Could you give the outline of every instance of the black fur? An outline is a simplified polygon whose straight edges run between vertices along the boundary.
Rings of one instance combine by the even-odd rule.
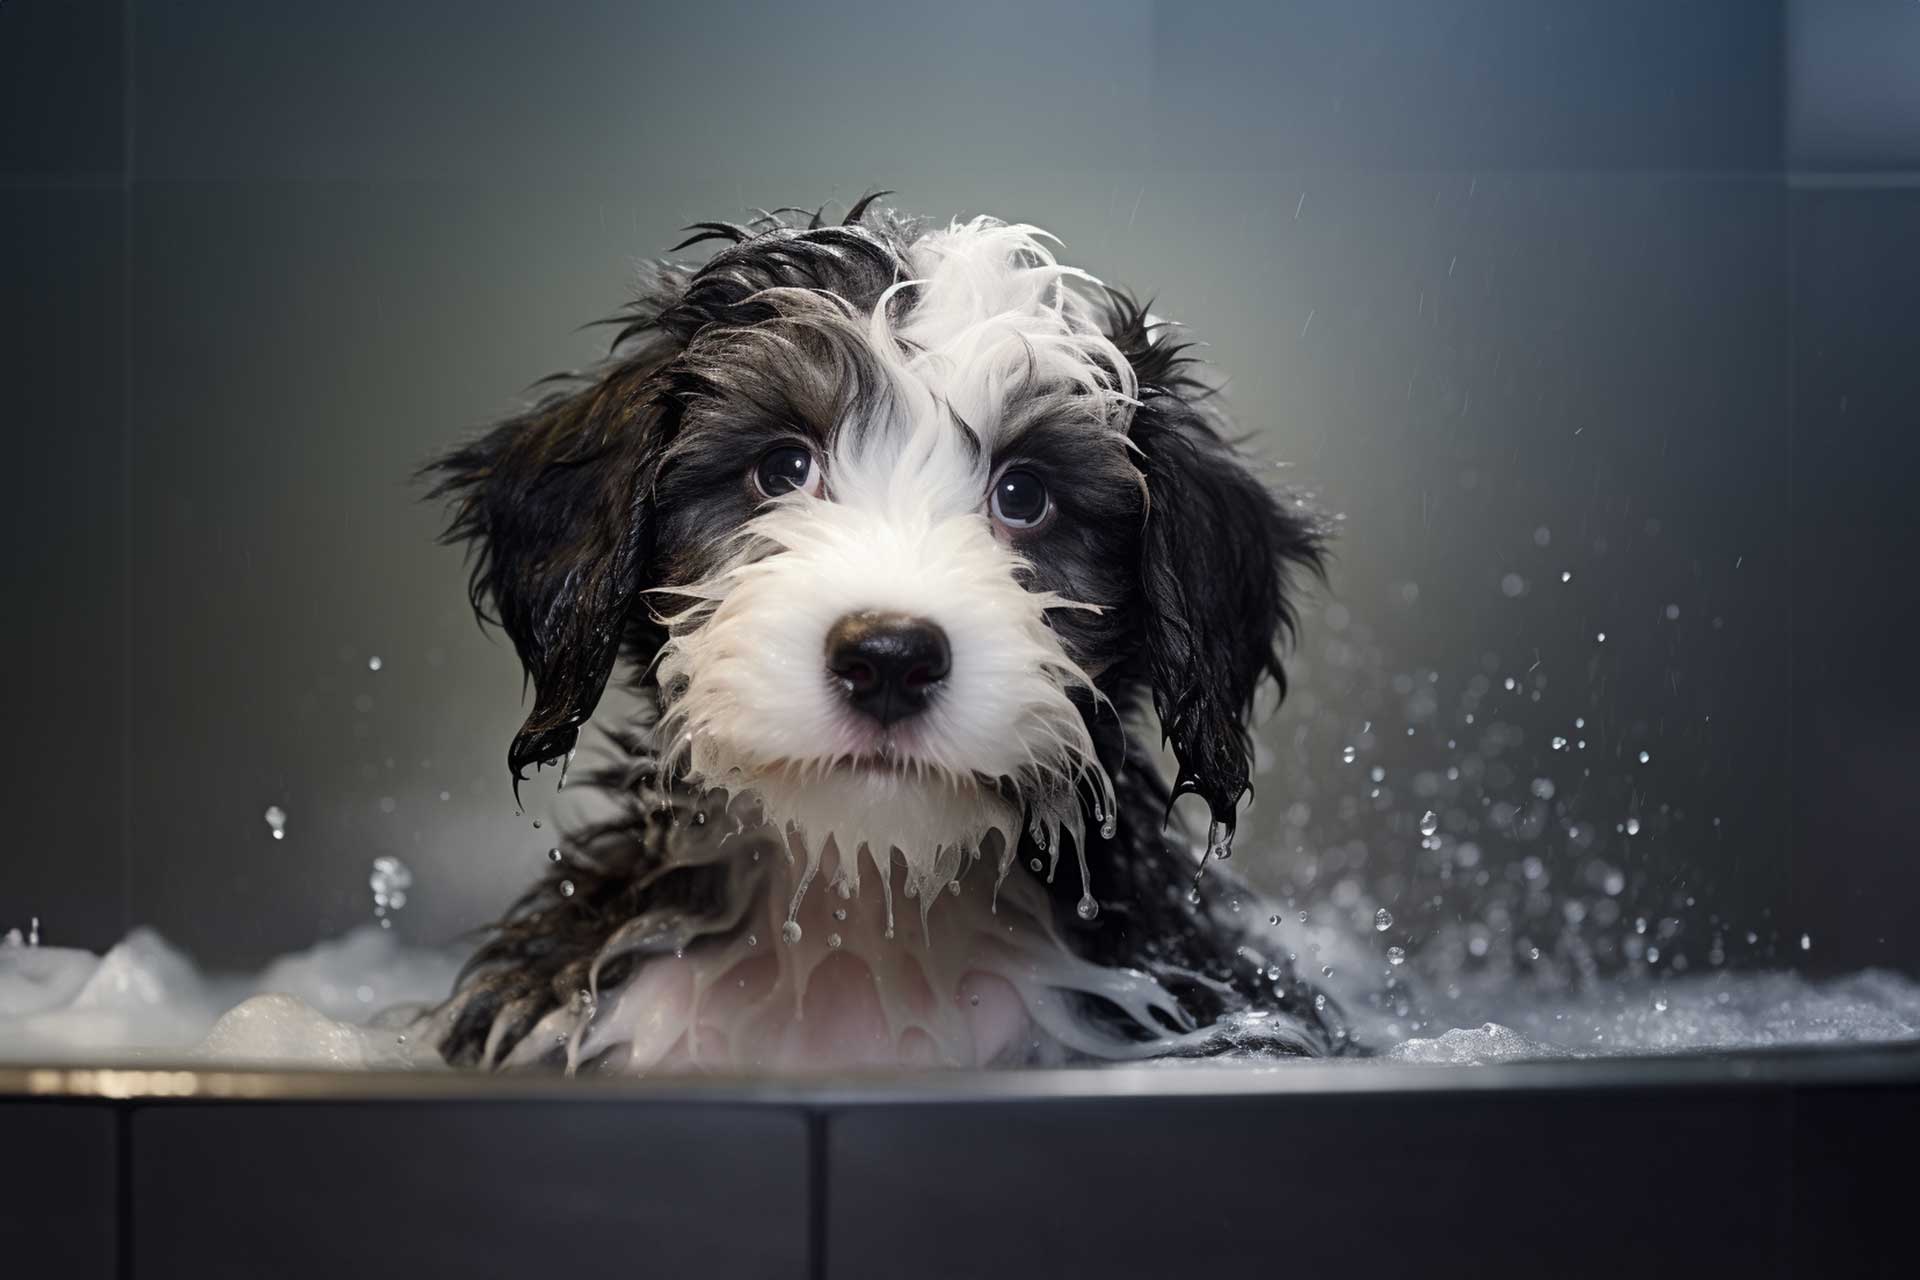
[[[535,689],[534,708],[508,751],[510,771],[566,755],[603,692],[622,642],[644,672],[665,638],[641,596],[703,577],[718,544],[755,509],[742,462],[785,436],[824,440],[848,405],[881,393],[858,349],[783,320],[763,295],[771,288],[825,291],[862,316],[903,273],[902,257],[919,224],[870,207],[871,196],[833,227],[816,211],[774,210],[751,224],[701,223],[680,247],[717,240],[722,246],[697,272],[660,264],[645,295],[623,314],[610,361],[431,467],[455,511],[448,535],[477,549],[471,586],[477,611],[491,608],[517,648]],[[1075,406],[1040,387],[1001,433],[1000,457],[1051,476],[1062,513],[1020,549],[1036,565],[1032,587],[1103,606],[1102,611],[1060,611],[1050,619],[1070,652],[1136,729],[1152,708],[1180,766],[1171,791],[1110,711],[1082,705],[1121,802],[1112,839],[1090,833],[1089,863],[1105,909],[1092,923],[1076,918],[1071,897],[1055,895],[1058,933],[1090,961],[1147,970],[1178,996],[1200,1026],[1249,1007],[1288,1012],[1306,1039],[1276,1040],[1274,1052],[1339,1051],[1347,1038],[1279,958],[1240,959],[1248,934],[1218,903],[1244,891],[1218,870],[1202,905],[1187,900],[1191,860],[1161,835],[1173,800],[1198,793],[1227,830],[1249,782],[1248,714],[1264,680],[1285,684],[1277,644],[1292,630],[1291,581],[1296,570],[1319,570],[1321,541],[1312,523],[1255,477],[1226,439],[1185,347],[1155,332],[1143,305],[1116,291],[1105,299],[1109,333],[1141,384],[1128,440],[1095,451],[1065,426]],[[723,864],[670,867],[664,856],[676,791],[644,733],[621,741],[617,763],[588,781],[616,800],[615,816],[567,835],[565,859],[489,934],[442,1014],[442,1050],[452,1062],[492,1063],[552,1008],[577,998],[594,963],[604,990],[639,960],[736,927],[754,890]],[[640,693],[657,708],[659,693],[646,675]]]

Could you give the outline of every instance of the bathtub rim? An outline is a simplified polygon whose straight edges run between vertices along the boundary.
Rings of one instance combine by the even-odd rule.
[[[1115,1100],[1130,1098],[1196,1098],[1618,1090],[1760,1086],[1920,1085],[1920,1040],[1473,1064],[1430,1064],[1373,1060],[972,1071],[883,1071],[771,1076],[714,1074],[655,1077],[565,1077],[542,1073],[491,1074],[451,1070],[281,1068],[267,1064],[218,1066],[175,1059],[108,1063],[75,1061],[0,1063],[0,1099],[88,1099],[151,1102],[179,1101],[633,1101],[824,1106],[902,1103]]]

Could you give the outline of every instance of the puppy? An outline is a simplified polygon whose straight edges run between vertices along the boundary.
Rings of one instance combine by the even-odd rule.
[[[560,379],[547,399],[431,466],[451,507],[450,539],[473,547],[472,599],[512,639],[533,688],[533,707],[507,754],[516,787],[531,764],[565,766],[623,656],[637,708],[608,729],[613,758],[584,781],[590,794],[545,877],[491,930],[430,1030],[454,1064],[626,1071],[1055,1063],[1223,1053],[1326,1054],[1349,1043],[1333,1009],[1242,923],[1236,887],[1206,861],[1229,856],[1237,805],[1249,789],[1248,713],[1263,682],[1285,683],[1276,645],[1292,630],[1294,577],[1321,567],[1318,526],[1254,475],[1232,447],[1186,348],[1134,298],[1058,261],[1044,232],[987,217],[939,225],[883,210],[868,196],[838,225],[786,208],[747,224],[703,223],[676,250],[717,243],[704,265],[653,264],[602,366]],[[1174,801],[1193,794],[1211,813],[1206,846],[1167,834]],[[1150,710],[1179,767],[1169,787],[1144,743]]]

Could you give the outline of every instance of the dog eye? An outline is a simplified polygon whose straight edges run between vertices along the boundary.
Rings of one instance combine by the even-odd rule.
[[[755,484],[761,494],[769,498],[777,497],[796,489],[817,496],[822,488],[820,470],[811,451],[799,445],[782,445],[771,449],[761,456],[754,469]]]
[[[1046,486],[1037,475],[1028,470],[1012,469],[1003,473],[994,484],[990,501],[991,514],[996,521],[1011,529],[1026,529],[1036,526],[1045,520],[1053,507]]]

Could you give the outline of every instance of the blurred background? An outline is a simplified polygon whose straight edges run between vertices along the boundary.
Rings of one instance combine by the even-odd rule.
[[[1327,1],[1320,3],[328,4],[0,1],[0,372],[4,373],[5,776],[17,834],[0,864],[0,932],[38,917],[43,939],[100,950],[143,923],[215,966],[246,967],[371,919],[370,863],[397,856],[415,876],[397,929],[439,943],[495,914],[541,867],[549,781],[516,817],[502,758],[523,707],[511,649],[473,624],[462,563],[410,475],[424,459],[516,405],[534,379],[594,359],[639,258],[663,252],[686,222],[891,188],[904,209],[1035,221],[1064,239],[1067,259],[1147,294],[1209,344],[1253,449],[1342,524],[1331,590],[1308,607],[1293,698],[1261,727],[1261,772],[1234,866],[1293,909],[1349,915],[1433,971],[1894,967],[1918,972],[1920,695],[1906,666],[1919,614],[1906,584],[1920,439],[1920,3]]]

